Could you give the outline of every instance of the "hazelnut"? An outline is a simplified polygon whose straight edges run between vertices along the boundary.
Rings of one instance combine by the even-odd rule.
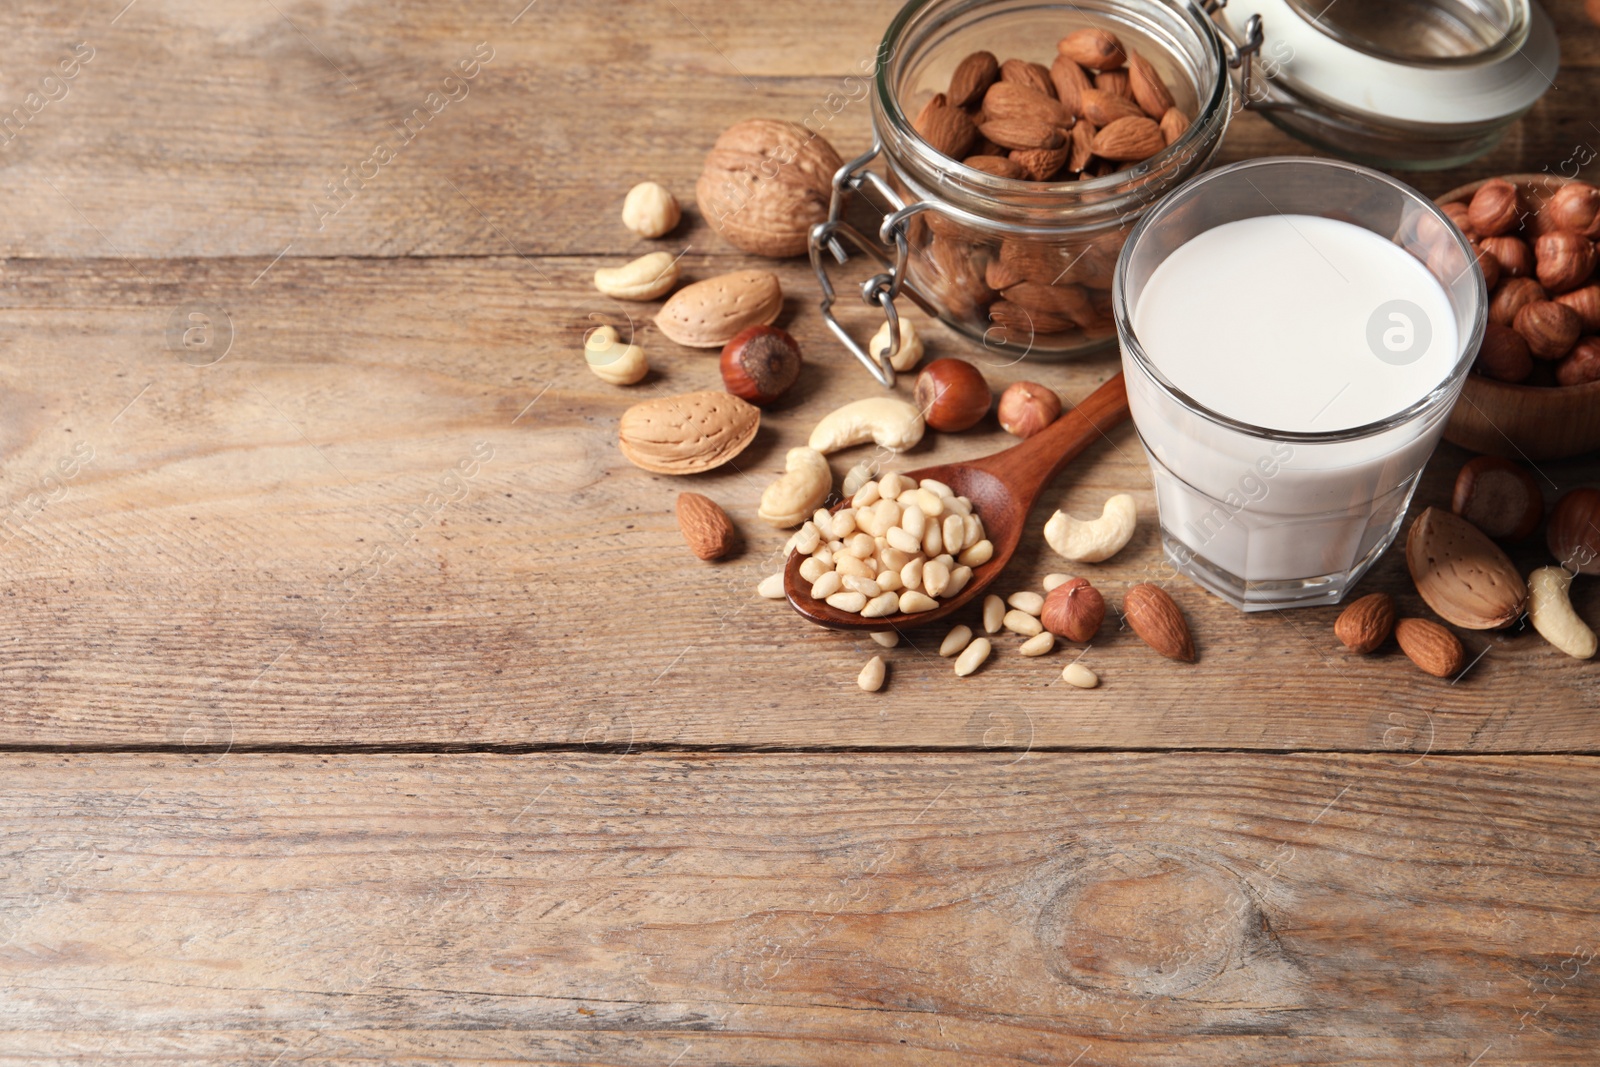
[[[1084,644],[1093,640],[1105,616],[1105,603],[1102,594],[1083,578],[1073,578],[1054,589],[1047,595],[1039,619],[1046,630],[1070,641]]]
[[[1600,337],[1583,337],[1567,355],[1556,366],[1556,380],[1560,386],[1571,386],[1585,384],[1600,380]]]
[[[1482,236],[1473,226],[1470,220],[1467,203],[1462,202],[1454,202],[1440,206],[1441,210],[1462,233],[1470,239],[1475,239]],[[1429,216],[1423,216],[1418,225],[1418,234],[1426,244],[1431,244],[1444,237],[1444,233]]]
[[[1543,210],[1549,222],[1555,229],[1570,232],[1591,239],[1600,239],[1600,189],[1584,182],[1575,182],[1559,187]]]
[[[667,234],[676,227],[681,217],[681,207],[671,192],[656,182],[643,182],[633,187],[626,196],[622,210],[622,220],[627,228],[642,237],[657,238]]]
[[[901,315],[899,322],[899,348],[890,358],[890,366],[897,372],[907,371],[915,367],[924,355],[925,345],[911,319]],[[875,357],[880,357],[889,346],[890,327],[886,320],[869,342],[869,352]]]
[[[1061,414],[1062,404],[1056,393],[1043,385],[1027,381],[1020,381],[1008,386],[1002,393],[998,407],[998,417],[1001,426],[1005,431],[1021,438],[1030,437],[1052,423]]]
[[[1498,259],[1492,254],[1480,246],[1475,246],[1474,251],[1477,264],[1484,278],[1486,292],[1492,292],[1498,285],[1502,276],[1502,268]]]
[[[1548,299],[1548,295],[1540,284],[1532,278],[1514,278],[1503,281],[1491,298],[1488,316],[1489,323],[1510,327],[1518,311],[1527,304]]]
[[[1499,264],[1501,278],[1533,276],[1535,268],[1534,254],[1527,243],[1517,236],[1506,235],[1483,238],[1479,243],[1480,250],[1493,256]]]
[[[729,341],[722,350],[720,365],[723,381],[728,392],[758,406],[772,403],[792,386],[798,377],[802,361],[800,349],[794,338],[784,330],[766,325],[755,325],[744,330]]]
[[[956,358],[941,358],[928,364],[917,378],[913,397],[927,424],[938,431],[959,432],[970,428],[983,418],[989,409],[991,400],[989,388],[981,373],[970,363]]]
[[[1525,381],[1533,371],[1532,357],[1526,341],[1512,328],[1491,323],[1487,325],[1474,368],[1481,375],[1508,383],[1519,383]]]
[[[1486,182],[1476,191],[1468,205],[1467,217],[1472,228],[1479,234],[1485,236],[1501,235],[1515,229],[1519,221],[1521,212],[1520,199],[1517,188],[1509,182],[1496,178]]]
[[[1538,237],[1535,246],[1536,271],[1539,282],[1550,292],[1558,293],[1576,288],[1589,280],[1594,271],[1596,259],[1594,246],[1588,239],[1574,233],[1558,231]]]
[[[1451,510],[1496,540],[1517,541],[1532,535],[1543,517],[1544,507],[1540,486],[1533,474],[1520,464],[1496,456],[1478,456],[1463,465],[1455,481]]]
[[[1592,575],[1600,573],[1600,491],[1593,488],[1580,488],[1571,491],[1560,498],[1551,512],[1547,529],[1547,545],[1560,564],[1568,571]]]
[[[1426,265],[1432,274],[1446,286],[1452,285],[1466,273],[1467,265],[1458,245],[1453,242],[1441,242],[1430,249],[1426,258]],[[1484,277],[1486,290],[1491,291],[1499,284],[1499,266],[1492,256],[1474,248],[1474,260]]]
[[[1518,311],[1512,326],[1527,341],[1531,356],[1549,360],[1559,359],[1572,349],[1581,333],[1581,323],[1576,312],[1560,304],[1546,300],[1527,304]]]
[[[1600,332],[1600,284],[1591,284],[1554,297],[1555,301],[1577,312],[1585,331]]]

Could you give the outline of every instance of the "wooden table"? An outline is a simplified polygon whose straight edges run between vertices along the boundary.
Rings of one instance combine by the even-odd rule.
[[[783,541],[755,519],[755,503],[818,412],[860,394],[866,376],[827,338],[803,261],[784,261],[785,319],[810,361],[793,399],[768,417],[736,468],[686,481],[650,476],[620,460],[615,423],[640,398],[714,386],[713,356],[676,348],[648,323],[648,306],[624,308],[589,284],[595,267],[641,253],[617,219],[621,196],[636,180],[664,182],[691,206],[668,243],[693,279],[755,262],[722,243],[691,208],[702,155],[738,118],[803,118],[870,52],[895,3],[15,3],[0,12],[1,111],[23,106],[0,151],[0,1064],[1590,1064],[1600,1041],[1600,667],[1568,660],[1528,632],[1466,635],[1473,668],[1452,685],[1419,674],[1395,651],[1352,659],[1334,641],[1332,608],[1247,617],[1175,579],[1202,653],[1195,667],[1159,660],[1113,617],[1087,656],[1105,684],[1091,693],[1060,682],[1061,652],[1040,662],[1003,649],[981,674],[959,682],[933,652],[940,634],[909,632],[878,695],[853,680],[873,647],[808,625],[752,593]],[[1504,171],[1556,170],[1599,143],[1600,35],[1571,0],[1556,0],[1566,62],[1557,86],[1494,154],[1461,171],[1415,176],[1435,193]],[[1126,427],[1071,467],[1050,496],[1085,514],[1115,489],[1154,506],[1136,440]],[[699,565],[681,545],[671,502],[686,485],[724,502],[749,541],[739,558]],[[631,391],[601,384],[580,356],[582,334],[631,310],[657,371]],[[985,369],[995,387],[1035,376],[1077,401],[1114,371],[1114,360]],[[1093,568],[1110,597],[1160,568],[1152,523],[1116,561]],[[1250,114],[1237,118],[1226,158],[1306,151]],[[1053,568],[1034,515],[1009,588],[1033,586]],[[1000,431],[937,436],[919,463],[990,452]],[[845,107],[824,132],[846,157],[869,139],[865,106]],[[1600,474],[1594,459],[1539,465],[1551,496]],[[1422,609],[1391,552],[1365,584]],[[1442,449],[1417,502],[1438,503],[1465,454]],[[971,354],[943,328],[928,327],[938,354]],[[1600,582],[1579,586],[1583,613],[1600,618]],[[460,61],[479,61],[470,81],[444,81]]]

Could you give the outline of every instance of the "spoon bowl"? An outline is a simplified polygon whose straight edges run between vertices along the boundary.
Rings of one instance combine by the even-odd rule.
[[[1129,415],[1124,376],[1119,372],[1078,405],[1040,432],[1007,449],[976,460],[927,467],[901,473],[913,479],[933,478],[948,485],[956,495],[969,497],[994,550],[989,561],[974,568],[972,577],[958,595],[938,600],[937,606],[927,611],[870,618],[841,610],[810,596],[811,584],[798,573],[805,556],[792,551],[784,568],[784,588],[789,603],[800,615],[819,625],[842,630],[876,631],[925,625],[943,619],[982,594],[1011,560],[1026,524],[1028,513],[1041,492],[1064,466]],[[842,500],[835,510],[849,503]]]

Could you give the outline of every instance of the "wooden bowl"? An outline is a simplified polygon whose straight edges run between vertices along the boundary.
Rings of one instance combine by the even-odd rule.
[[[1574,386],[1544,387],[1505,383],[1470,372],[1443,434],[1446,440],[1471,450],[1512,459],[1549,460],[1569,457],[1600,448],[1600,381]],[[1535,192],[1545,196],[1571,179],[1549,175],[1521,174],[1504,176],[1524,193]],[[1439,204],[1467,201],[1488,179],[1464,185],[1436,199]]]

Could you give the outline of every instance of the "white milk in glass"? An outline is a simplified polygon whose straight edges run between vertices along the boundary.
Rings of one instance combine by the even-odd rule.
[[[1152,364],[1196,405],[1265,431],[1327,433],[1378,423],[1423,399],[1449,377],[1459,353],[1456,318],[1446,291],[1421,262],[1379,234],[1340,220],[1302,215],[1265,215],[1222,224],[1187,241],[1154,269],[1135,306],[1132,329]],[[1130,375],[1130,401],[1143,443],[1158,463],[1156,484],[1165,534],[1211,566],[1248,582],[1298,580],[1347,571],[1380,547],[1400,519],[1444,416],[1416,420],[1360,439],[1310,445],[1260,439],[1219,425]]]

